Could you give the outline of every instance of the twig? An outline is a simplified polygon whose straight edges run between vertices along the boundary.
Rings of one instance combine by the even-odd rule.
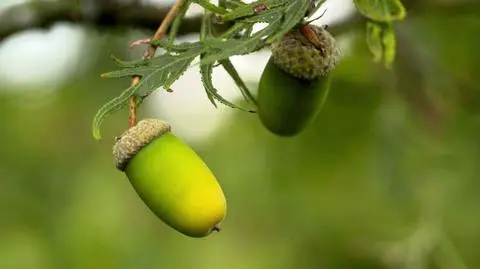
[[[176,0],[176,1],[169,11],[165,18],[162,21],[159,27],[153,37],[153,39],[159,40],[163,38],[167,32],[170,25],[173,21],[176,15],[187,0]],[[130,128],[136,125],[137,120],[136,117],[136,111],[137,101],[135,96],[132,96],[130,100],[129,119],[129,126]],[[153,57],[156,51],[157,47],[150,43],[150,44],[145,53],[144,58],[149,58]],[[136,76],[132,78],[132,86],[137,84],[142,77]]]

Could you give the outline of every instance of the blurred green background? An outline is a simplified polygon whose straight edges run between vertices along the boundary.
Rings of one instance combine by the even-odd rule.
[[[166,226],[149,211],[136,194],[125,176],[114,168],[111,153],[113,138],[127,128],[127,113],[122,111],[107,120],[102,130],[104,141],[96,142],[91,135],[91,122],[98,108],[128,86],[129,80],[103,80],[98,75],[115,68],[108,55],[131,59],[140,57],[142,49],[127,51],[127,45],[133,40],[151,35],[150,30],[129,28],[98,30],[94,25],[56,24],[47,29],[24,31],[0,40],[0,269],[92,268],[256,269],[311,268],[432,268],[451,269],[480,268],[480,167],[480,90],[476,78],[480,65],[480,12],[478,1],[405,1],[408,11],[407,20],[396,24],[398,57],[394,69],[388,70],[373,62],[366,45],[363,22],[353,23],[336,34],[346,54],[334,74],[331,94],[315,124],[295,138],[279,138],[266,131],[255,115],[228,108],[214,109],[206,97],[194,67],[173,87],[174,93],[158,92],[146,101],[139,115],[169,120],[176,133],[199,153],[217,176],[228,199],[228,212],[221,232],[202,239],[187,238]],[[255,87],[269,52],[262,52],[257,55],[235,59],[243,76]],[[242,105],[237,89],[220,71],[216,77],[220,91]],[[340,1],[337,10],[351,8],[351,1]]]

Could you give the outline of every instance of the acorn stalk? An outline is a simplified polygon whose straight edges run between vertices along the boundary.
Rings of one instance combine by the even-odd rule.
[[[191,148],[172,133],[169,123],[154,119],[146,119],[141,121],[135,126],[127,130],[115,143],[113,153],[117,169],[125,173],[137,193],[150,210],[166,224],[183,234],[192,237],[204,237],[219,229],[219,225],[223,220],[226,214],[226,200],[221,187],[212,172],[200,157]]]

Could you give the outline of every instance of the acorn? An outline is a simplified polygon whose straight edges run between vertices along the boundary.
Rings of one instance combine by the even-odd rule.
[[[145,119],[123,133],[117,140],[113,148],[113,152],[116,168],[125,173],[137,193],[150,210],[166,224],[184,235],[197,238],[204,237],[215,231],[219,231],[219,225],[226,216],[226,199],[221,187],[213,173],[195,151],[171,132],[171,126],[164,121],[153,119]]]
[[[257,100],[258,104],[258,115],[263,125],[271,132],[280,136],[293,136],[298,134],[314,121],[328,95],[330,88],[331,74],[340,59],[340,50],[333,36],[323,27],[311,25],[303,25],[302,27],[293,29],[283,36],[279,41],[272,44],[272,54],[260,78]]]

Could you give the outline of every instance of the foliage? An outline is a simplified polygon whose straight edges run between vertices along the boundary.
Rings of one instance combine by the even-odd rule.
[[[253,109],[244,109],[227,100],[219,94],[212,81],[212,72],[217,63],[224,67],[233,78],[249,105],[255,105],[255,99],[229,60],[232,56],[249,54],[259,50],[273,43],[293,28],[306,23],[306,19],[322,6],[325,0],[261,0],[248,4],[235,0],[222,1],[218,7],[206,0],[189,0],[185,6],[182,13],[178,14],[173,26],[168,40],[151,40],[150,43],[165,50],[162,54],[154,58],[137,61],[126,62],[116,59],[116,63],[121,69],[102,74],[106,78],[119,78],[137,76],[142,77],[141,82],[128,88],[120,95],[103,106],[98,112],[93,121],[93,134],[96,139],[101,139],[100,126],[106,117],[128,105],[128,99],[133,96],[137,97],[139,106],[144,98],[157,89],[162,88],[168,90],[172,84],[182,76],[196,58],[200,57],[199,68],[204,88],[211,103],[215,106],[217,101],[230,107],[253,112]],[[393,21],[400,20],[405,17],[405,10],[400,0],[355,0],[359,12],[368,18],[367,27],[367,43],[374,56],[374,61],[379,61],[383,58],[386,65],[390,65],[394,60],[395,54],[395,36],[391,26]],[[193,42],[175,43],[175,34],[190,3],[200,4],[205,10],[200,40]],[[215,34],[215,28],[228,24],[228,29],[219,34]],[[260,23],[267,24],[262,30],[254,31],[254,26]]]

